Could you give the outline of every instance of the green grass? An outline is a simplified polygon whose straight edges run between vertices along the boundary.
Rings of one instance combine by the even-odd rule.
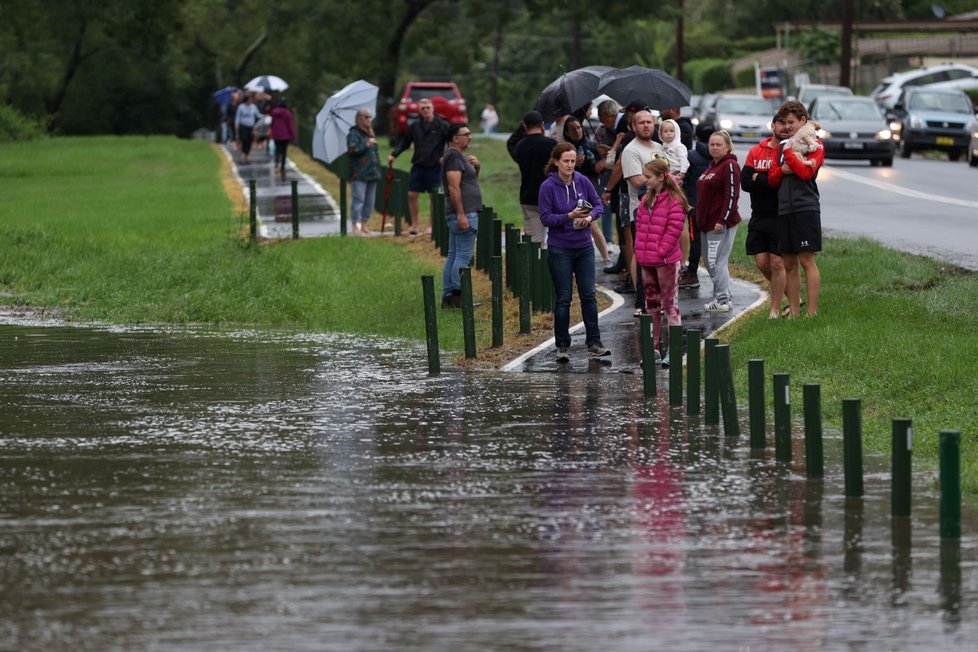
[[[728,335],[741,400],[746,401],[746,371],[748,358],[764,358],[766,375],[779,372],[790,374],[797,418],[801,416],[801,387],[808,382],[820,384],[826,426],[841,430],[841,403],[844,398],[860,398],[862,406],[865,448],[890,454],[892,418],[907,417],[913,420],[915,460],[929,468],[937,469],[939,431],[945,429],[962,431],[962,475],[967,493],[978,494],[978,446],[974,435],[978,432],[978,340],[975,336],[975,316],[978,312],[978,276],[929,259],[888,250],[868,239],[828,239],[818,259],[823,285],[818,317],[768,322],[766,308],[747,318]],[[751,264],[740,245],[735,249],[742,264]]]
[[[381,240],[325,238],[256,245],[239,236],[243,217],[234,213],[219,181],[219,159],[205,142],[162,137],[52,138],[28,144],[6,144],[0,167],[5,196],[0,206],[0,285],[5,303],[60,308],[68,318],[129,324],[198,323],[360,333],[424,339],[420,276],[440,273],[440,267],[421,262],[399,245]],[[459,350],[462,340],[460,324],[444,319],[439,332],[443,349]]]

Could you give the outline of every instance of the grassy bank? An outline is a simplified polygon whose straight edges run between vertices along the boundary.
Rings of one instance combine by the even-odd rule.
[[[206,143],[163,138],[76,138],[7,145],[0,166],[6,198],[0,205],[0,301],[61,309],[67,317],[122,323],[201,323],[357,333],[423,339],[420,275],[440,274],[441,260],[428,240],[331,238],[253,245],[241,237],[242,217],[219,183],[222,161]],[[826,427],[839,429],[842,398],[862,398],[866,450],[889,451],[891,418],[914,419],[916,468],[936,469],[937,432],[943,428],[963,431],[964,482],[969,493],[978,494],[978,409],[976,405],[978,346],[974,336],[974,316],[978,311],[978,277],[930,260],[890,251],[866,240],[828,239],[819,260],[824,280],[819,318],[767,322],[765,309],[745,319],[723,336],[731,342],[741,402],[746,402],[746,359],[765,358],[767,373],[790,373],[797,407],[803,383],[821,383]],[[518,177],[501,141],[477,138],[472,149],[482,161],[486,200],[508,221],[520,223],[517,199]],[[500,360],[549,336],[550,316],[537,316],[531,336],[516,337],[515,304],[508,302],[506,348],[495,352],[484,348],[490,338],[488,285],[482,275],[474,276],[483,304],[477,311],[481,359]],[[456,313],[440,312],[439,327],[442,349],[461,350],[461,325]],[[741,229],[732,264],[743,275],[756,274],[742,247],[746,229]],[[335,178],[297,151],[298,162],[335,190]],[[407,167],[407,153],[398,162]]]

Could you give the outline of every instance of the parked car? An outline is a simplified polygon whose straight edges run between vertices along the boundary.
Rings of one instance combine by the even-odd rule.
[[[797,100],[810,109],[812,103],[816,98],[824,96],[853,96],[853,92],[849,87],[824,84],[806,84],[799,87],[797,95]]]
[[[950,63],[932,66],[895,74],[885,78],[881,82],[871,93],[877,103],[886,108],[893,108],[900,97],[902,89],[917,86],[922,86],[972,77],[978,72],[978,68],[965,64]]]
[[[728,94],[717,96],[712,123],[715,130],[723,129],[729,132],[733,141],[756,141],[771,133],[771,123],[774,112],[772,103],[766,98],[756,95],[744,95]]]
[[[694,107],[692,121],[694,125],[698,125],[702,123],[708,124],[712,124],[712,119],[711,110],[715,102],[718,95],[710,93],[701,94],[699,101]]]
[[[928,87],[942,89],[955,89],[964,91],[968,91],[974,89],[978,89],[978,70],[973,75],[969,76],[955,78],[951,80],[928,84]]]
[[[468,122],[465,100],[454,82],[413,81],[407,83],[400,99],[391,106],[388,112],[388,127],[391,144],[395,145],[407,131],[410,124],[419,118],[418,103],[421,99],[431,99],[434,106],[435,114],[442,117],[450,123],[464,123]]]
[[[895,121],[899,128],[894,137],[898,141],[901,158],[909,158],[913,151],[925,149],[934,149],[946,152],[950,160],[956,161],[966,152],[973,134],[978,128],[978,123],[970,100],[962,91],[935,89],[928,87],[909,87],[904,90],[892,111],[887,113],[887,118]]]
[[[892,166],[896,148],[888,123],[882,111],[872,98],[859,96],[826,96],[822,95],[813,101],[809,111],[811,118],[821,124],[819,135],[825,149],[826,159],[869,160],[872,165]]]

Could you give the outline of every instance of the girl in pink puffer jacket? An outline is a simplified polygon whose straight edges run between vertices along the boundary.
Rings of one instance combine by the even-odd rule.
[[[681,319],[678,302],[678,281],[681,256],[680,239],[690,206],[681,187],[670,173],[668,160],[656,158],[644,165],[643,173],[647,181],[647,190],[636,213],[635,258],[641,269],[645,295],[645,312],[653,316],[653,340],[656,350],[664,353],[663,364],[668,366],[668,352],[662,339],[661,312],[665,312],[668,325],[681,325]]]

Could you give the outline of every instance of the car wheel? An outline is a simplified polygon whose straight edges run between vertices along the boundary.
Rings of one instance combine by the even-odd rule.
[[[880,164],[884,167],[892,167],[893,165],[893,159],[891,156],[890,158],[881,159]]]
[[[975,148],[974,146],[969,146],[968,151],[968,162],[969,166],[974,167],[978,167],[978,157],[976,157],[974,152]]]
[[[877,167],[881,164],[881,160],[879,159],[870,159],[870,163],[871,167]]]
[[[899,151],[901,158],[907,159],[911,157],[912,152],[912,148],[906,140],[902,140],[900,143],[900,147]]]
[[[960,161],[961,153],[960,149],[953,149],[948,151],[948,157],[950,161],[955,162]]]

